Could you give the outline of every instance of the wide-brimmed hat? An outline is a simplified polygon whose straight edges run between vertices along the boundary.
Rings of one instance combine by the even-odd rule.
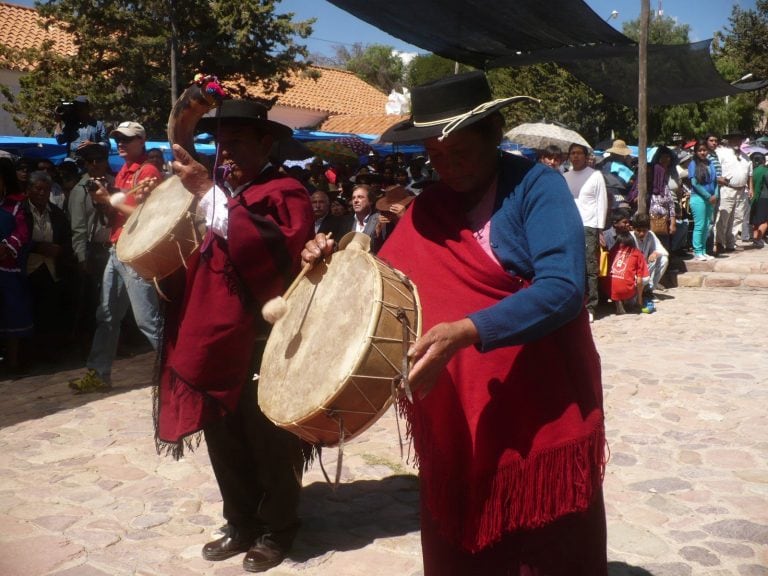
[[[391,127],[381,135],[380,142],[406,142],[423,140],[437,136],[446,136],[453,131],[466,127],[490,115],[513,102],[523,99],[538,100],[525,96],[517,96],[493,100],[485,73],[477,71],[448,77],[414,88],[411,93],[412,117]]]
[[[199,120],[197,127],[199,131],[215,134],[221,122],[245,122],[257,124],[278,140],[291,137],[293,133],[292,129],[285,125],[267,119],[267,107],[257,101],[237,99],[228,99]]]
[[[410,194],[406,188],[400,185],[394,184],[383,189],[384,195],[377,200],[375,206],[378,211],[388,211],[393,204],[399,204],[406,208],[414,199],[414,196]]]
[[[613,141],[613,142],[611,147],[604,151],[609,154],[614,154],[620,156],[633,156],[631,149],[629,148],[624,140],[617,139]]]
[[[139,137],[144,140],[146,139],[146,133],[144,127],[139,123],[130,121],[126,121],[119,124],[115,129],[110,132],[110,137],[115,138],[119,136],[122,136],[130,138],[135,137]]]

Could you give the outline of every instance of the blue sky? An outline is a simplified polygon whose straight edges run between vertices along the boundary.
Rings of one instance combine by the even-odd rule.
[[[306,41],[311,52],[333,55],[333,44],[352,44],[358,42],[365,44],[379,43],[393,46],[395,49],[407,52],[424,52],[367,24],[339,9],[326,0],[282,0],[278,8],[279,12],[295,12],[297,19],[317,18],[312,37]],[[717,30],[721,30],[727,25],[732,6],[738,5],[745,9],[755,8],[755,0],[739,0],[732,2],[725,0],[662,0],[662,8],[665,16],[673,17],[683,24],[691,25],[690,40],[695,41],[711,38]],[[635,19],[639,16],[640,0],[586,0],[587,4],[598,14],[606,18],[615,10],[619,12],[618,17],[611,20],[611,24],[621,31],[622,21]],[[659,0],[651,0],[651,10],[658,10]],[[414,0],[415,7],[419,0]]]

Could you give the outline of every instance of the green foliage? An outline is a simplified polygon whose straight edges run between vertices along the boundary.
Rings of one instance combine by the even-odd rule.
[[[49,48],[16,55],[37,63],[37,67],[20,81],[21,92],[15,99],[6,88],[2,93],[8,101],[2,106],[10,112],[22,132],[30,133],[40,128],[50,132],[54,123],[51,111],[59,99],[68,99],[78,94],[88,94],[96,116],[111,125],[129,118],[141,122],[154,137],[163,134],[170,108],[170,44],[175,41],[179,84],[183,89],[199,71],[216,74],[222,80],[237,80],[237,93],[243,94],[245,84],[261,78],[273,92],[284,91],[287,86],[286,77],[289,71],[304,68],[299,58],[307,56],[306,48],[296,42],[296,38],[307,38],[311,33],[312,21],[292,22],[293,13],[279,14],[275,11],[278,0],[242,0],[238,3],[219,0],[138,0],[49,0],[38,5],[39,12],[49,23],[57,22],[74,37],[77,53],[73,58],[59,58]]]
[[[577,79],[565,70],[552,63],[547,63],[512,69],[495,69],[488,73],[495,97],[526,95],[541,99],[541,104],[522,102],[503,109],[508,129],[525,122],[558,122],[578,132],[592,145],[611,137],[611,130],[619,137],[630,139],[635,123],[634,110],[612,103]]]
[[[663,44],[667,45],[680,44],[689,44],[690,25],[684,24],[680,24],[673,18],[666,16],[659,16],[652,12],[649,24],[648,35],[648,44]],[[622,33],[635,41],[639,41],[640,33],[640,17],[636,19],[627,21],[622,25]]]
[[[361,79],[387,93],[402,86],[405,67],[403,61],[395,52],[393,47],[379,44],[364,45],[356,42],[351,48],[341,45],[335,47],[337,64],[347,70],[352,72]]]
[[[419,54],[410,61],[405,74],[405,85],[411,88],[449,76],[456,72],[456,63],[453,61],[434,54]],[[458,67],[460,73],[471,71],[474,68],[461,64]]]

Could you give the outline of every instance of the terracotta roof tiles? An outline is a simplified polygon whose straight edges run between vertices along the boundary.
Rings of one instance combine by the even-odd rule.
[[[0,45],[13,49],[27,49],[41,47],[45,40],[54,40],[54,48],[59,54],[64,55],[76,53],[76,49],[71,35],[58,26],[51,26],[46,30],[42,25],[44,20],[35,9],[7,3],[0,3],[0,20],[3,24],[0,28]],[[0,59],[0,66],[16,70],[28,70],[31,66],[26,62],[4,62],[5,59]]]
[[[343,132],[359,134],[373,134],[380,135],[390,127],[395,124],[408,118],[408,115],[387,115],[382,113],[375,115],[337,115],[329,117],[320,127],[321,130],[331,132]]]
[[[330,68],[311,66],[307,72],[298,72],[289,77],[289,82],[293,85],[286,92],[278,97],[277,104],[292,107],[326,112],[331,115],[343,114],[348,115],[369,115],[384,114],[387,95],[357,77],[351,72]],[[248,89],[249,95],[257,97],[269,97],[258,84]]]

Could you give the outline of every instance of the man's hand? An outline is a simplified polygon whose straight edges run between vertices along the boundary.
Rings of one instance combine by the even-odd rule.
[[[178,175],[184,187],[190,192],[199,198],[205,195],[213,187],[213,182],[209,175],[205,166],[193,159],[191,155],[178,144],[174,144],[172,147],[175,159],[172,163],[173,172]]]
[[[142,180],[138,183],[133,193],[136,199],[139,204],[144,202],[149,196],[152,190],[156,188],[158,184],[158,178],[153,177]]]
[[[95,204],[110,205],[110,196],[109,192],[102,182],[96,179],[97,187],[94,191],[89,190],[90,195],[92,200]]]
[[[658,252],[654,252],[650,254],[648,258],[648,262],[650,263],[654,262],[658,258],[659,254]]]
[[[441,372],[455,353],[462,348],[472,345],[479,341],[479,335],[475,326],[470,319],[466,318],[455,322],[437,324],[414,343],[409,350],[408,354],[413,364],[408,376],[410,387],[417,392],[420,398],[424,398],[431,390]]]
[[[333,253],[335,242],[322,233],[317,233],[315,238],[307,242],[304,249],[301,254],[302,260],[304,263],[308,263],[313,266],[317,261],[329,256]]]
[[[77,150],[78,150],[95,143],[89,140],[86,140],[82,142],[77,146]]]

